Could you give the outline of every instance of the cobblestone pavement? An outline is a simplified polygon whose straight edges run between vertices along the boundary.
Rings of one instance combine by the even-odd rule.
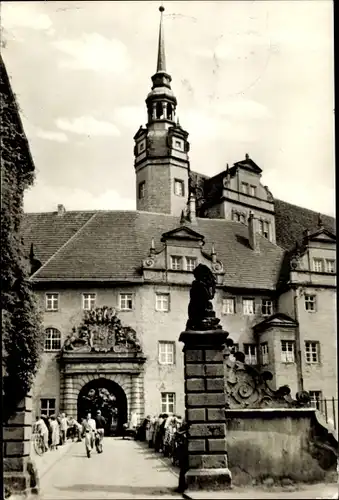
[[[178,477],[174,470],[170,467],[155,453],[144,445],[131,440],[123,440],[119,438],[104,438],[104,452],[99,455],[94,450],[89,460],[86,455],[84,442],[72,444],[60,460],[50,467],[40,480],[41,494],[41,500],[106,499],[144,499],[148,498],[175,499],[182,499],[182,495],[178,494],[174,491],[178,484]]]

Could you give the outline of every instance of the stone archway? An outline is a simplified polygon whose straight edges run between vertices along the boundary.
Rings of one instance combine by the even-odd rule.
[[[105,431],[105,435],[121,435],[122,431],[123,425],[128,419],[128,405],[126,393],[122,387],[117,383],[107,378],[101,377],[92,380],[86,383],[79,392],[77,400],[77,413],[79,422],[86,417],[87,413],[91,413],[93,418],[95,417],[97,410],[100,410],[107,423]]]

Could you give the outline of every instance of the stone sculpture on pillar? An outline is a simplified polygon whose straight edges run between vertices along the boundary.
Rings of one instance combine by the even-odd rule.
[[[211,271],[207,266],[200,264],[194,271],[195,279],[192,284],[186,329],[178,339],[184,343],[185,391],[186,408],[185,413],[188,430],[188,469],[185,476],[186,489],[216,489],[230,486],[231,476],[228,466],[226,447],[226,431],[225,408],[226,398],[224,372],[224,351],[225,345],[233,345],[232,339],[228,339],[228,333],[222,329],[215,315],[211,301],[215,294],[216,281]]]

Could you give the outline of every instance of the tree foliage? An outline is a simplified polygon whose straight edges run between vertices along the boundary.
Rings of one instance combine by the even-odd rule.
[[[28,279],[29,271],[25,256],[25,251],[20,231],[24,216],[23,207],[23,198],[25,189],[32,185],[34,180],[34,165],[31,157],[27,139],[24,133],[18,111],[18,107],[2,59],[0,59],[0,96],[1,102],[0,119],[1,141],[1,241],[2,245],[1,258],[1,296],[2,320],[3,386],[4,408],[3,420],[7,420],[9,416],[13,414],[19,401],[27,394],[31,387],[38,367],[43,345],[43,329],[34,294]]]

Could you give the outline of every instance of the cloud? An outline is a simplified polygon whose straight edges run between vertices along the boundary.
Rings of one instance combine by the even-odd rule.
[[[51,131],[39,129],[36,132],[36,136],[42,139],[59,142],[68,142],[68,138],[66,134],[62,132],[55,131]]]
[[[20,27],[24,28],[28,28],[41,31],[46,31],[50,33],[54,31],[52,28],[52,22],[49,16],[43,13],[39,12],[31,2],[23,3],[25,2],[13,3],[2,2],[1,9],[3,27],[10,30]]]
[[[60,118],[56,119],[55,123],[59,129],[71,132],[79,135],[96,136],[120,136],[120,132],[118,128],[112,123],[107,121],[101,121],[96,119],[91,116],[84,116],[72,119],[64,118]]]
[[[225,101],[218,104],[215,108],[218,114],[234,118],[247,119],[257,119],[266,118],[270,116],[268,108],[262,104],[258,102],[251,100],[244,99],[240,97],[230,101]]]
[[[56,211],[58,204],[63,204],[67,210],[135,210],[136,204],[134,199],[126,198],[122,197],[116,190],[107,190],[97,195],[85,190],[79,188],[73,189],[66,186],[61,186],[49,185],[39,179],[31,189],[25,191],[24,202],[24,208],[26,212]]]
[[[80,39],[67,39],[56,41],[53,44],[58,50],[70,57],[60,61],[59,66],[72,69],[82,69],[119,74],[124,73],[130,65],[130,60],[127,48],[119,39],[109,39],[97,33],[84,33]]]
[[[138,125],[144,125],[147,119],[145,108],[141,105],[142,106],[123,106],[119,107],[114,110],[114,119],[126,127],[131,128],[135,130]]]

